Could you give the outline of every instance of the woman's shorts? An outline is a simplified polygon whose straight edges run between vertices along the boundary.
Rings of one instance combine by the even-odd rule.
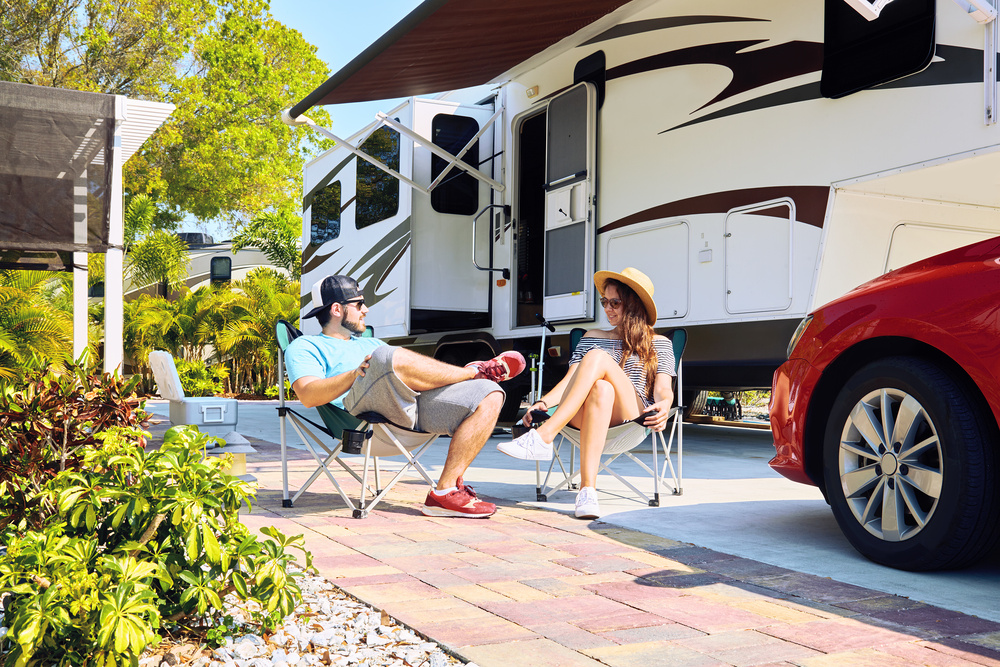
[[[376,412],[398,426],[424,432],[453,435],[455,431],[478,407],[489,394],[503,391],[497,383],[484,379],[473,379],[422,392],[416,392],[406,386],[393,370],[393,358],[396,348],[385,344],[374,350],[364,376],[357,379],[343,399],[345,408],[355,416],[365,412]]]

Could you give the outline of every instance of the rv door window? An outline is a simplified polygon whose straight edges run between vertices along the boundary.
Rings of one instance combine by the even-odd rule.
[[[474,215],[479,210],[479,183],[474,177],[457,167],[453,167],[442,182],[431,191],[431,205],[436,212],[463,215]],[[432,142],[456,156],[476,134],[479,130],[479,124],[475,119],[466,116],[447,114],[437,114],[432,120]],[[480,145],[478,141],[465,153],[462,160],[471,166],[478,167],[480,159]],[[431,182],[441,174],[448,162],[437,155],[431,155]]]
[[[341,181],[335,181],[321,189],[314,198],[310,207],[310,245],[319,246],[328,241],[338,238],[340,234],[341,222]]]
[[[399,180],[364,160],[357,159],[356,228],[361,229],[391,217],[398,213],[399,201]],[[372,133],[366,141],[359,148],[397,172],[400,168],[400,134],[389,127],[381,127]]]

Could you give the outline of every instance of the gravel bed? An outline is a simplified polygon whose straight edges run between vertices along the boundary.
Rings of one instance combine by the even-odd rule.
[[[429,641],[399,624],[385,613],[349,597],[324,578],[305,573],[297,582],[303,593],[303,601],[274,634],[265,635],[257,634],[257,626],[246,623],[246,607],[232,595],[226,598],[227,612],[236,622],[236,627],[247,628],[245,633],[238,630],[230,637],[226,637],[224,646],[212,649],[200,644],[165,641],[146,651],[139,659],[139,667],[303,667],[355,665],[405,667],[451,667],[465,664],[442,650],[438,644]],[[0,613],[0,639],[8,633]],[[476,667],[473,662],[465,667]]]

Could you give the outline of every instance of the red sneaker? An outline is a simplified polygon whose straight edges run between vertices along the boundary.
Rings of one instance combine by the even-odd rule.
[[[456,489],[444,496],[439,496],[429,491],[421,512],[426,516],[447,517],[487,518],[496,512],[496,505],[478,499],[472,487],[465,485],[461,477],[457,480]]]
[[[517,351],[507,351],[489,360],[472,362],[466,365],[467,368],[474,368],[478,371],[474,379],[487,379],[497,382],[503,382],[516,376],[526,368],[526,362],[523,356]]]

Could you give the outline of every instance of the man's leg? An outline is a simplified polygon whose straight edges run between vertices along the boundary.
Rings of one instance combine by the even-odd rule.
[[[456,366],[442,362],[425,355],[417,353],[405,348],[396,348],[393,358],[393,369],[402,382],[414,391],[421,392],[431,390],[474,378],[477,373],[476,369]]]
[[[453,435],[443,470],[437,485],[438,491],[456,486],[458,478],[462,476],[492,434],[504,401],[504,392],[497,391],[489,394],[472,414],[462,422]]]

